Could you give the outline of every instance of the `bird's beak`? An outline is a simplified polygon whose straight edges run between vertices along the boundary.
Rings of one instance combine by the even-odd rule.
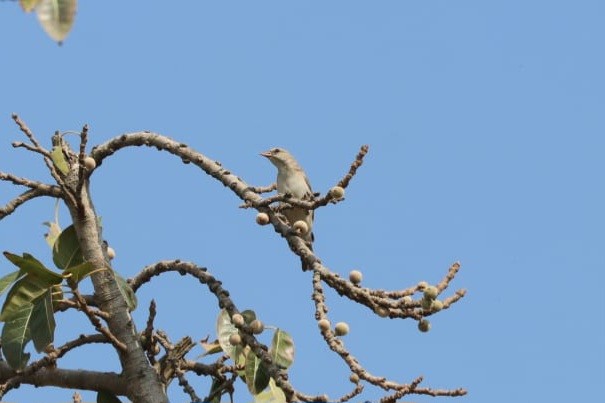
[[[266,158],[270,158],[272,154],[271,153],[270,151],[266,151],[261,153],[260,154],[260,155],[266,157]]]

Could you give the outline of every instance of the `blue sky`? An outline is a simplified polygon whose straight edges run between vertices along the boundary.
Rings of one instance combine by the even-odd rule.
[[[81,2],[73,31],[60,48],[46,37],[33,15],[24,15],[15,2],[0,2],[0,41],[3,51],[0,105],[0,170],[47,181],[51,180],[39,158],[9,145],[22,138],[9,117],[16,111],[47,146],[54,131],[78,130],[88,122],[93,146],[125,132],[151,130],[174,138],[219,161],[252,185],[272,183],[276,171],[257,153],[276,145],[288,148],[305,168],[316,191],[325,192],[343,176],[361,144],[370,143],[370,155],[347,191],[346,202],[317,211],[315,249],[325,265],[345,276],[354,267],[362,271],[366,287],[403,289],[421,280],[438,282],[452,262],[460,260],[463,268],[451,287],[468,289],[467,297],[451,309],[432,318],[432,331],[420,335],[413,321],[382,320],[329,292],[330,319],[349,322],[351,329],[344,342],[368,370],[404,382],[424,374],[424,386],[469,389],[462,402],[591,401],[605,378],[605,263],[604,242],[605,58],[603,54],[605,3],[597,1],[467,1],[195,2]],[[350,390],[347,368],[324,345],[314,322],[310,279],[273,230],[254,224],[254,212],[240,209],[237,197],[195,168],[151,149],[132,149],[117,153],[93,174],[92,190],[108,241],[118,251],[114,266],[127,278],[157,260],[179,258],[205,266],[224,283],[240,309],[253,308],[264,322],[290,331],[298,353],[290,374],[294,386],[307,393],[328,393],[333,399]],[[214,334],[217,306],[206,289],[175,275],[141,288],[136,316],[141,329],[150,298],[158,300],[158,325],[177,339],[188,334],[198,339]],[[41,223],[52,218],[53,200],[37,200],[0,223],[0,249],[18,253],[27,251],[50,263]],[[65,359],[64,366],[118,369],[110,349],[88,349]],[[24,386],[5,397],[9,402],[67,402],[73,391],[35,389]],[[57,344],[92,328],[81,314],[71,313],[58,316]],[[0,203],[5,204],[18,190],[0,183]],[[368,386],[364,395],[353,401],[376,400],[381,392]],[[169,389],[172,402],[188,401],[175,384]],[[207,382],[193,383],[204,396]],[[239,394],[236,401],[249,401],[247,394]],[[410,397],[412,401],[432,401],[428,398]],[[7,261],[0,270],[11,270]]]

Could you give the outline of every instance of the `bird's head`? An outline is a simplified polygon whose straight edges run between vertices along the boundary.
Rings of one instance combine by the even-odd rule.
[[[296,160],[293,157],[288,151],[282,148],[273,148],[264,152],[259,154],[267,158],[277,167],[297,166]]]

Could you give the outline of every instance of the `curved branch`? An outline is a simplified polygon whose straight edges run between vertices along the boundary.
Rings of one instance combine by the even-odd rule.
[[[0,220],[7,216],[11,214],[20,206],[24,204],[24,203],[37,197],[43,196],[60,197],[62,192],[57,188],[53,186],[53,190],[57,190],[57,195],[51,194],[44,190],[40,189],[31,189],[25,192],[8,202],[7,204],[0,208]]]
[[[57,359],[62,357],[70,351],[76,348],[87,344],[100,343],[110,343],[106,336],[99,334],[93,334],[87,335],[81,334],[78,338],[67,342],[63,345],[55,349]]]
[[[386,378],[373,375],[364,368],[350,352],[346,349],[342,340],[336,336],[329,327],[328,329],[320,329],[322,335],[330,349],[339,355],[353,373],[357,374],[362,379],[385,390],[391,390],[396,392],[393,396],[397,396],[394,401],[408,394],[428,394],[434,396],[461,396],[466,394],[465,389],[443,390],[436,390],[429,388],[424,388],[420,389],[416,386],[422,381],[422,376],[408,384],[402,384],[386,379]],[[314,301],[316,308],[315,316],[316,320],[327,319],[326,313],[328,309],[324,302],[325,300],[320,273],[316,271],[313,276],[313,292],[312,297]],[[312,396],[310,400],[308,396],[296,395],[299,399],[307,401],[318,401],[323,396]],[[389,399],[392,397],[386,397],[383,399]]]
[[[153,147],[159,150],[163,150],[179,157],[185,163],[192,163],[233,191],[239,197],[245,201],[250,197],[256,201],[261,200],[260,196],[254,192],[255,188],[249,186],[242,180],[223,167],[219,162],[212,160],[206,156],[183,143],[180,143],[168,137],[156,133],[148,132],[137,132],[133,133],[121,135],[93,148],[90,155],[97,162],[97,167],[101,165],[104,159],[117,151],[127,147],[136,146],[142,146]]]
[[[205,284],[208,288],[217,298],[219,307],[224,309],[232,316],[239,311],[229,296],[229,292],[222,287],[222,283],[207,272],[206,268],[200,267],[192,263],[176,260],[172,261],[162,261],[146,267],[139,272],[136,276],[128,281],[134,292],[142,285],[150,281],[150,279],[163,273],[171,271],[175,271],[182,275],[188,274],[198,279],[200,283]],[[236,326],[240,331],[244,343],[249,346],[256,356],[266,363],[268,368],[268,374],[275,380],[277,385],[281,388],[286,396],[288,401],[292,401],[291,397],[296,393],[292,386],[287,379],[287,373],[273,362],[270,356],[267,352],[268,348],[256,340],[251,331],[248,325]]]
[[[305,208],[314,209],[340,200],[332,200],[329,195],[311,202],[292,199],[287,200],[280,196],[274,196],[264,199],[256,191],[268,189],[252,187],[226,169],[218,162],[212,160],[184,144],[153,132],[138,132],[120,136],[94,148],[91,153],[99,167],[106,157],[125,147],[136,146],[154,147],[178,156],[184,163],[192,163],[233,191],[244,203],[244,207],[252,207],[267,214],[275,231],[285,238],[290,248],[303,262],[303,270],[310,267],[314,273],[314,288],[321,291],[321,281],[348,298],[364,305],[376,312],[385,313],[388,317],[412,318],[418,320],[435,312],[421,308],[419,301],[410,300],[408,296],[421,290],[419,285],[400,291],[373,290],[361,287],[343,279],[325,267],[303,239],[282,220],[278,210],[271,206],[274,202],[283,201]],[[177,261],[171,261],[149,266],[131,280],[131,285],[135,290],[152,277],[166,271],[177,271],[194,275],[203,283],[207,284],[211,292],[217,296],[220,306],[233,315],[237,310],[220,283],[202,269],[194,265]],[[407,384],[401,384],[371,375],[363,369],[343,346],[339,339],[332,336],[328,345],[343,357],[351,369],[363,379],[386,389],[395,391],[396,399],[402,394],[414,393],[457,396],[467,393],[462,389],[451,391],[437,391],[425,388],[418,388],[421,378]],[[307,401],[313,400],[322,401],[328,398],[324,396],[306,396],[294,390],[287,380],[284,372],[273,366],[270,359],[260,345],[244,326],[240,329],[244,340],[261,359],[270,365],[270,374],[286,394],[288,400],[295,398]],[[345,188],[356,173],[368,151],[368,147],[363,145],[346,175],[337,185]],[[459,264],[455,263],[450,269],[443,281],[437,285],[440,294],[447,287],[459,269]],[[445,301],[444,307],[448,307],[464,296],[466,290],[458,290],[456,294]],[[387,401],[393,397],[386,397]]]
[[[411,303],[404,301],[403,297],[419,290],[417,287],[400,291],[392,292],[378,291],[359,287],[341,278],[321,264],[320,260],[309,247],[304,240],[295,233],[279,216],[259,194],[255,192],[256,188],[252,187],[226,169],[218,162],[212,160],[184,144],[175,141],[167,137],[151,132],[138,132],[120,136],[94,148],[90,154],[97,161],[97,166],[101,164],[104,158],[123,148],[133,146],[147,146],[166,151],[179,157],[186,163],[192,163],[233,191],[240,199],[244,200],[246,206],[255,207],[258,211],[267,213],[276,232],[286,239],[290,249],[304,261],[303,267],[311,267],[320,273],[322,280],[341,295],[362,304],[375,311],[379,309],[386,311],[389,317],[405,318],[410,317],[419,320],[430,312],[420,311],[418,302]],[[339,183],[341,187],[346,187],[363,162],[364,157],[368,151],[368,146],[362,146],[348,172]],[[316,208],[315,203],[329,203],[329,196],[311,202],[290,199],[291,204],[303,204],[309,208]],[[455,264],[450,269],[447,278],[438,286],[441,292],[457,272],[459,265]],[[464,295],[465,290],[459,290],[454,298],[448,300],[448,307]],[[271,202],[282,200],[281,195],[268,198]]]

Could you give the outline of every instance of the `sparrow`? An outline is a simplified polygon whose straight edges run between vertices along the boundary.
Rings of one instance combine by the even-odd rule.
[[[304,200],[313,200],[314,196],[308,178],[304,171],[292,155],[286,150],[282,148],[274,148],[260,154],[268,159],[278,170],[276,183],[277,185],[277,191],[279,195],[289,195],[294,198]],[[308,230],[302,237],[312,250],[311,242],[315,239],[312,230],[314,215],[314,211],[305,209],[300,207],[294,207],[281,210],[282,214],[286,217],[292,227],[296,221],[302,221],[307,224]]]

